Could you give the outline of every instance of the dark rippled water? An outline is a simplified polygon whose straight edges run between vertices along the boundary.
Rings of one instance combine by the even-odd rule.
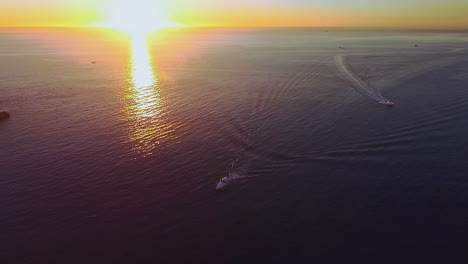
[[[147,41],[141,36],[128,37],[102,30],[3,29],[0,33],[0,107],[11,112],[11,120],[0,122],[0,226],[2,263],[356,263],[364,261],[375,263],[427,262],[448,263],[466,263],[468,239],[468,181],[467,177],[468,131],[468,35],[463,33],[359,32],[285,29],[281,30],[172,30],[152,35]],[[225,193],[215,193],[215,185],[229,170],[249,178],[234,183]],[[383,98],[395,101],[392,109],[377,103]]]

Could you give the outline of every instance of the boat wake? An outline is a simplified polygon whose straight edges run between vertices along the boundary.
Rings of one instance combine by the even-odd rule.
[[[217,183],[216,187],[216,191],[222,191],[226,189],[234,183],[239,181],[246,180],[257,177],[259,176],[244,176],[240,174],[245,172],[240,168],[236,168],[236,163],[238,163],[238,160],[234,161],[236,162],[232,162],[230,167],[227,172],[227,176],[221,178],[219,182]]]
[[[283,140],[288,137],[290,132],[280,130],[274,135],[270,135],[269,131],[278,130],[268,122],[287,104],[294,101],[287,101],[295,95],[302,95],[308,90],[310,84],[328,80],[329,76],[337,77],[337,69],[342,80],[337,81],[346,80],[354,90],[380,103],[390,107],[394,104],[383,96],[379,88],[383,88],[393,85],[438,68],[460,62],[464,57],[431,58],[430,62],[419,63],[405,68],[392,68],[388,66],[399,65],[406,63],[406,57],[396,61],[379,61],[375,64],[364,63],[364,73],[356,74],[357,69],[352,67],[349,62],[350,56],[366,56],[377,55],[368,53],[334,54],[320,64],[306,65],[296,74],[288,72],[267,84],[273,87],[266,92],[252,97],[249,118],[240,118],[232,116],[228,125],[223,127],[228,128],[227,135],[229,139],[237,149],[237,159],[219,181],[215,190],[223,190],[237,182],[274,174],[277,169],[290,166],[294,164],[314,162],[325,160],[351,160],[374,161],[380,162],[381,153],[403,153],[418,150],[413,147],[408,147],[408,143],[418,140],[431,140],[432,138],[419,135],[432,131],[437,123],[446,124],[446,119],[436,119],[432,116],[406,127],[398,129],[389,134],[374,137],[367,140],[349,142],[341,145],[318,145],[308,149],[303,152],[298,149],[287,147],[292,142]],[[386,56],[403,55],[403,53],[377,54],[379,56]],[[382,67],[382,74],[378,75],[380,69],[378,65]],[[443,109],[447,111],[452,109]]]
[[[389,100],[384,97],[377,89],[370,86],[356,75],[350,68],[347,63],[346,59],[346,55],[336,55],[335,58],[335,63],[337,67],[344,77],[350,82],[352,87],[357,91],[379,102],[389,102]]]

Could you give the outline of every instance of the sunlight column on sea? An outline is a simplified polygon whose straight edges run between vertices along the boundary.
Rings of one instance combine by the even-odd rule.
[[[124,111],[125,117],[128,124],[127,128],[127,142],[132,145],[132,149],[146,157],[157,152],[159,145],[165,141],[174,137],[174,130],[173,125],[165,120],[167,109],[165,102],[160,93],[160,81],[151,60],[146,37],[143,33],[140,35],[132,35],[131,48],[131,57],[129,61],[128,72],[128,87],[125,94],[127,104]]]

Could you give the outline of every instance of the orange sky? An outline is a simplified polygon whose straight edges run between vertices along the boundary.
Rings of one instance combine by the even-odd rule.
[[[125,6],[132,2],[136,5],[147,2],[152,2],[155,7],[154,13],[164,5],[159,11],[164,10],[165,18],[177,24],[191,26],[219,26],[242,27],[251,26],[265,27],[288,26],[336,26],[426,28],[449,29],[468,29],[468,2],[464,0],[448,0],[444,1],[432,0],[382,0],[378,1],[362,0],[308,0],[239,0],[235,1],[221,0],[174,0],[170,1],[152,0],[135,0],[126,2],[121,13],[125,13]],[[0,0],[0,26],[83,26],[96,24],[106,20],[108,10],[114,5],[115,1],[104,0]],[[121,20],[132,24],[132,19],[121,14]]]

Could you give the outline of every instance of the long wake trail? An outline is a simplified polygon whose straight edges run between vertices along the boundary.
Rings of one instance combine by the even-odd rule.
[[[337,67],[343,75],[351,84],[353,88],[360,92],[377,101],[382,100],[386,100],[380,92],[376,89],[370,86],[362,80],[354,73],[352,71],[347,64],[346,59],[346,55],[336,55],[335,58],[335,62]]]

